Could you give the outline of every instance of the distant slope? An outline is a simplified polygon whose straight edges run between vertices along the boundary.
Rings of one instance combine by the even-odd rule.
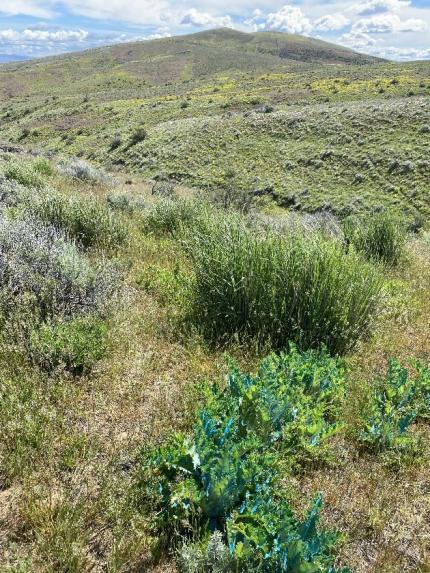
[[[70,93],[78,93],[82,90],[93,90],[98,87],[123,85],[128,83],[130,87],[153,85],[162,85],[168,82],[176,82],[198,80],[227,72],[231,73],[281,71],[301,65],[318,63],[333,64],[370,64],[380,61],[375,58],[357,53],[346,48],[311,38],[280,33],[262,32],[249,34],[229,29],[218,29],[194,34],[141,42],[121,44],[39,60],[0,69],[0,94],[8,96],[37,93],[50,93],[66,85]]]

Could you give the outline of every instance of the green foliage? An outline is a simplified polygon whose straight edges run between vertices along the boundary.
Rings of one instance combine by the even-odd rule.
[[[362,426],[358,433],[358,439],[366,446],[376,451],[393,450],[403,451],[413,450],[416,445],[416,440],[409,430],[418,416],[428,416],[430,411],[430,374],[429,370],[417,364],[417,376],[413,378],[409,375],[408,370],[400,365],[397,360],[391,359],[388,366],[387,376],[379,385],[376,391],[371,397],[362,418]]]
[[[373,317],[377,311],[382,279],[378,271],[354,252],[345,253],[341,245],[318,234],[294,232],[281,236],[275,233],[266,233],[250,228],[241,220],[225,216],[207,220],[204,228],[191,231],[186,242],[189,254],[194,264],[195,276],[193,299],[193,320],[202,325],[206,335],[212,340],[221,341],[237,336],[253,338],[259,343],[269,343],[275,348],[285,348],[290,339],[304,348],[316,347],[324,343],[332,354],[341,354],[352,348],[367,331]]]
[[[334,417],[336,405],[342,394],[342,370],[337,361],[330,358],[324,351],[300,354],[293,345],[288,354],[272,355],[264,360],[256,377],[244,375],[234,365],[224,391],[216,385],[209,391],[191,437],[178,435],[168,444],[151,453],[144,453],[137,495],[158,515],[154,520],[158,534],[163,533],[166,537],[186,534],[199,544],[210,532],[220,531],[228,545],[235,571],[291,571],[328,572],[333,562],[332,551],[337,535],[318,532],[316,526],[321,500],[317,500],[307,518],[302,522],[296,519],[280,491],[278,470],[281,443],[284,454],[296,458],[303,451],[318,450],[323,441],[337,429]],[[204,571],[217,570],[205,565]],[[205,550],[199,550],[204,561]],[[182,563],[186,560],[182,551]]]
[[[38,173],[45,176],[50,176],[54,175],[55,170],[52,164],[48,159],[42,157],[37,159],[32,163],[32,165],[33,169]]]
[[[39,189],[44,188],[45,182],[42,176],[43,173],[36,167],[30,163],[14,161],[10,161],[4,169],[4,174],[7,179],[15,181],[27,188],[32,188]]]
[[[367,217],[365,221],[361,221],[353,218],[345,220],[343,225],[344,229],[345,238],[348,244],[352,244],[360,252],[361,252],[369,259],[381,262],[388,265],[396,265],[400,260],[403,254],[406,240],[406,233],[404,221],[388,212],[384,211]]]
[[[176,200],[164,199],[159,201],[145,214],[144,221],[144,227],[147,232],[151,232],[157,235],[169,235],[177,238],[183,235],[186,230],[193,229],[197,230],[201,224],[204,224],[210,217],[214,215],[206,203],[197,200],[180,198]]]
[[[92,366],[103,357],[106,351],[106,344],[107,328],[105,323],[93,317],[82,317],[77,316],[68,321],[59,321],[52,324],[42,324],[30,334],[29,347],[29,353],[32,361],[48,372],[60,367],[75,375],[80,375],[91,370]]]
[[[82,196],[75,196],[67,197],[57,193],[48,192],[29,198],[26,208],[36,218],[63,230],[70,238],[74,239],[84,247],[105,247],[112,248],[123,244],[127,238],[127,230],[117,217],[108,207],[95,197]]]

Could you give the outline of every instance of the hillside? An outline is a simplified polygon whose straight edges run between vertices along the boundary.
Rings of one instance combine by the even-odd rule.
[[[226,172],[235,172],[235,185],[279,205],[312,211],[330,208],[335,214],[389,205],[407,210],[412,218],[429,209],[424,187],[429,175],[426,157],[430,66],[428,62],[401,64],[379,61],[318,40],[276,33],[247,34],[225,29],[185,36],[114,46],[30,62],[6,65],[0,68],[0,137],[5,140],[88,158],[112,169],[132,170],[148,180],[162,175],[192,187],[215,189],[223,185]],[[143,125],[147,134],[145,141],[129,146],[131,135]]]
[[[396,63],[376,60],[316,40],[272,33],[244,34],[224,29],[183,37],[121,45],[0,67],[0,573],[425,573],[430,571],[430,115],[430,62]]]

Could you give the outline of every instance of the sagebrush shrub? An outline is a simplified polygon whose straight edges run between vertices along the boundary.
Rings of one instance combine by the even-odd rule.
[[[112,186],[114,182],[111,176],[101,169],[98,169],[81,159],[75,158],[70,158],[59,164],[58,169],[59,173],[67,177],[92,184],[99,184],[107,186]]]
[[[269,343],[275,348],[285,348],[290,340],[303,347],[316,347],[324,343],[333,354],[341,354],[352,348],[366,332],[377,310],[382,281],[378,271],[354,252],[345,252],[341,244],[330,240],[319,234],[307,234],[293,232],[284,236],[272,233],[260,233],[246,225],[239,219],[225,216],[222,220],[214,218],[206,223],[204,229],[191,230],[186,240],[187,250],[194,264],[195,276],[192,304],[193,310],[192,318],[201,325],[206,335],[213,340],[222,341],[238,335],[255,339],[260,343]]]
[[[59,231],[53,227],[42,226],[38,221],[11,220],[0,216],[0,298],[1,312],[5,317],[13,311],[30,308],[32,313],[42,320],[57,316],[70,316],[76,313],[84,313],[99,312],[108,306],[110,300],[118,290],[120,276],[112,266],[92,264],[87,257]]]

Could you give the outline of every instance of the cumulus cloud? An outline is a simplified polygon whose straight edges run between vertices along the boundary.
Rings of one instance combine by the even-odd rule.
[[[356,50],[363,50],[377,45],[378,41],[367,34],[356,30],[343,34],[338,40],[339,43],[346,46]]]
[[[249,19],[244,23],[251,26],[255,30],[266,30],[281,31],[296,34],[309,34],[313,29],[310,19],[305,15],[299,7],[290,5],[285,5],[278,11],[265,14],[260,10],[255,10],[251,19]]]
[[[330,15],[330,14],[322,17],[318,19],[313,22],[313,29],[317,31],[326,32],[330,31],[339,30],[345,27],[349,24],[349,20],[344,15],[340,14]]]
[[[12,29],[8,29],[4,30],[0,30],[0,43],[42,42],[56,43],[73,42],[81,42],[87,39],[88,35],[88,32],[84,30],[61,30],[51,31],[39,29],[27,29],[20,31]]]
[[[424,31],[427,27],[426,23],[422,20],[413,18],[405,19],[400,18],[397,14],[392,14],[388,13],[374,16],[370,18],[361,19],[354,23],[352,28],[353,30],[365,33],[386,33],[409,32],[419,32]]]
[[[194,26],[200,28],[207,28],[232,27],[233,23],[230,16],[214,16],[208,13],[204,12],[200,12],[193,8],[183,16],[181,20],[181,24],[189,25]]]
[[[375,14],[379,14],[389,12],[397,12],[404,8],[408,8],[411,4],[411,0],[368,0],[358,4],[353,5],[351,9],[354,12],[359,15],[364,16]]]

